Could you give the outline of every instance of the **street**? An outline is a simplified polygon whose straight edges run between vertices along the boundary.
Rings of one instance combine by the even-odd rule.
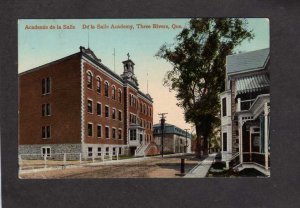
[[[63,169],[52,170],[36,172],[26,173],[20,173],[19,177],[23,179],[51,179],[74,178],[166,178],[183,177],[176,175],[180,173],[180,164],[181,156],[175,156],[173,157],[163,157],[165,158],[157,157],[147,158],[139,160],[128,160],[121,163],[117,163],[103,164],[100,163],[92,165],[91,164],[87,165]],[[188,172],[198,164],[199,160],[191,156],[186,156],[185,165],[185,172]]]

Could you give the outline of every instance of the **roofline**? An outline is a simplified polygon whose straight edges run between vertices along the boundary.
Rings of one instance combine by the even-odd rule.
[[[170,132],[172,133],[168,132],[164,132],[164,135],[169,134],[174,134],[185,137],[185,135],[180,134],[176,132]],[[188,133],[187,135],[187,139],[192,139],[192,135]],[[154,133],[153,131],[153,135],[161,135],[161,133]]]
[[[240,74],[244,73],[251,72],[259,70],[265,69],[268,62],[270,58],[270,50],[268,54],[268,55],[263,65],[263,67],[255,68],[251,68],[246,70],[234,72],[230,72],[226,72],[228,76],[237,75],[235,74]],[[241,54],[251,53],[257,51],[268,49],[270,48],[263,48],[265,49],[254,50],[256,51],[251,51],[243,53]],[[235,56],[235,55],[237,56],[238,54],[234,54],[232,55],[228,55],[226,58],[226,66],[227,64],[227,57],[231,56]],[[227,71],[227,67],[226,70]]]
[[[165,126],[165,127],[168,126],[173,126],[183,131],[185,130],[175,125],[166,123]],[[155,124],[154,123],[153,127],[158,126],[158,127],[162,125],[159,123]],[[188,132],[188,134],[189,134],[189,133]]]
[[[124,80],[117,74],[110,69],[106,66],[104,64],[100,63],[93,59],[89,56],[86,54],[82,52],[81,52],[83,56],[95,64],[99,67],[102,68],[108,73],[120,81],[124,84]]]
[[[72,54],[68,56],[55,60],[39,66],[25,71],[18,74],[18,76],[19,76],[30,73],[40,70],[48,66],[62,62],[73,57],[74,55],[74,57],[81,54],[81,52],[77,52],[77,53]]]
[[[143,91],[138,90],[138,94],[142,96],[143,98],[148,100],[149,102],[153,103],[153,99],[148,97],[147,95],[142,92]]]
[[[130,82],[125,82],[125,80],[120,76],[114,72],[108,67],[101,63],[95,60],[88,55],[81,51],[77,52],[62,58],[55,60],[39,66],[20,73],[17,75],[20,76],[37,71],[42,69],[48,66],[62,62],[66,60],[74,57],[78,55],[82,55],[79,57],[82,58],[83,57],[87,59],[97,66],[101,68],[106,72],[118,80],[122,83],[123,87],[127,84],[136,89],[138,94],[141,95],[141,96],[152,104],[153,104],[153,100],[147,96],[141,91],[140,91],[138,87],[134,85]]]
[[[270,49],[270,47],[266,47],[268,48],[256,49],[258,50],[249,51],[237,54],[226,55],[228,56],[226,57],[231,56],[237,56],[241,54],[253,53],[254,52],[263,50]]]

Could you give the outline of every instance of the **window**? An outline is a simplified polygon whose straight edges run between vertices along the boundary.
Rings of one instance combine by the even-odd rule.
[[[121,155],[121,150],[122,150],[120,146],[119,151],[119,155]]]
[[[136,140],[136,129],[132,129],[131,131],[130,129],[130,140]]]
[[[222,101],[222,116],[226,116],[227,112],[226,107],[226,98],[223,98]]]
[[[112,118],[115,119],[116,119],[116,109],[112,109]]]
[[[108,118],[109,118],[109,106],[105,106],[105,117]]]
[[[120,110],[118,113],[118,117],[119,121],[122,121],[122,112]]]
[[[100,156],[101,156],[101,147],[98,147],[98,151],[97,155]]]
[[[130,120],[129,118],[130,122],[131,123],[137,124],[136,123],[137,119],[136,115],[132,114],[130,114]]]
[[[87,87],[90,89],[94,88],[93,87],[92,81],[93,77],[92,73],[89,71],[87,73]]]
[[[113,147],[113,155],[116,155],[116,149],[117,148]]]
[[[100,93],[101,93],[101,81],[100,77],[97,77],[97,92]]]
[[[112,88],[112,99],[115,100],[116,100],[116,89],[114,85]]]
[[[93,136],[93,124],[89,123],[88,124],[88,136]]]
[[[146,113],[146,104],[144,104],[143,111],[145,115]]]
[[[149,108],[149,112],[150,116],[152,116],[152,112],[151,108]]]
[[[142,103],[140,103],[140,111],[142,114]]]
[[[122,137],[122,130],[120,128],[118,131],[118,139],[120,139],[121,141]]]
[[[101,103],[97,103],[97,115],[99,115],[99,117],[102,113],[102,107]]]
[[[108,140],[109,138],[109,127],[106,126],[105,129],[105,136]]]
[[[42,138],[46,139],[51,137],[51,130],[50,126],[42,126]]]
[[[51,148],[49,147],[41,147],[41,156],[44,157],[46,153],[46,157],[51,157]]]
[[[88,147],[88,157],[92,157],[93,155],[93,148],[92,147]]]
[[[101,125],[97,125],[97,137],[102,137],[102,126]]]
[[[113,139],[116,139],[116,129],[114,128],[112,128],[112,135]]]
[[[122,93],[120,89],[118,91],[118,99],[119,103],[122,103]]]
[[[42,94],[49,94],[51,90],[51,82],[50,77],[48,77],[43,79],[42,80]]]
[[[93,108],[92,107],[93,103],[92,100],[88,100],[87,105],[87,109],[88,113],[93,113]]]
[[[223,133],[223,151],[227,151],[227,133]]]
[[[109,155],[109,147],[106,147],[106,155]]]
[[[109,88],[108,90],[109,86],[108,82],[105,82],[105,96],[108,97],[109,97]]]
[[[42,116],[50,116],[51,114],[51,109],[50,104],[42,104]]]

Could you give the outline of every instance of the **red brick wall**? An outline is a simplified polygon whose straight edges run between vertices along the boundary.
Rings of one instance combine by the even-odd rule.
[[[80,55],[77,54],[62,61],[51,63],[31,72],[26,73],[19,75],[19,144],[47,144],[80,143],[80,71]],[[51,77],[51,93],[48,95],[42,95],[42,78]],[[50,103],[51,107],[51,116],[47,117],[42,117],[42,103]],[[51,139],[42,139],[42,127],[42,126],[51,125]]]
[[[113,79],[109,76],[99,70],[94,66],[86,62],[84,62],[84,98],[84,113],[85,127],[84,125],[85,132],[84,143],[101,144],[124,144],[124,138],[123,134],[124,130],[124,90],[122,85]],[[93,89],[87,88],[87,71],[90,70],[93,74]],[[87,113],[87,103],[89,97],[93,100],[93,114]],[[88,136],[88,131],[87,127],[88,123],[89,122],[93,123],[93,137]],[[101,94],[96,91],[97,88],[96,77],[100,75],[101,81]],[[109,84],[109,95],[107,98],[104,93],[104,84],[107,80]],[[97,124],[102,125],[102,138],[97,138]],[[110,126],[110,139],[105,139],[105,126]],[[97,115],[97,102],[100,102],[102,105],[102,115],[100,116]],[[105,105],[109,105],[110,114],[109,118],[105,118]],[[116,86],[116,100],[112,100],[112,86]],[[122,103],[119,103],[118,98],[118,91],[120,88],[122,91]],[[116,140],[112,139],[112,127],[116,127]],[[118,128],[122,129],[122,140],[118,139]],[[112,110],[114,107],[116,110],[116,118],[115,121],[112,117]],[[118,121],[118,111],[121,110],[122,114],[122,121]]]
[[[146,113],[145,115],[143,110],[143,112],[140,112],[140,108],[138,108],[138,112],[139,118],[144,119],[142,120],[146,120],[146,121],[151,123],[151,127],[150,129],[150,125],[149,125],[145,127],[146,129],[146,133],[149,137],[150,140],[150,134],[151,136],[151,141],[154,141],[153,134],[153,130],[152,132],[153,126],[153,106],[148,103],[150,102],[148,102],[144,99],[140,97],[138,99],[139,103],[142,103],[142,105],[146,104],[146,108],[150,107],[151,111],[151,116],[148,111],[147,115]]]

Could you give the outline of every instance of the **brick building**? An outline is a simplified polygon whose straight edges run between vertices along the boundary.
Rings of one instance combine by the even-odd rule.
[[[191,153],[192,149],[191,134],[180,128],[174,125],[166,123],[164,127],[164,141],[163,139],[164,147],[164,153]],[[161,152],[161,135],[162,137],[161,130],[161,125],[159,124],[155,124],[153,128],[153,133],[154,139],[160,150]]]
[[[102,63],[89,48],[80,47],[79,52],[36,68],[24,72],[19,75],[19,154],[46,154],[50,156],[55,153],[81,153],[83,158],[105,155],[117,154],[147,154],[148,150],[152,154],[157,151],[157,147],[153,141],[152,131],[153,117],[153,101],[150,95],[139,91],[139,85],[134,73],[134,62],[128,58],[123,62],[124,72],[120,77]]]
[[[219,95],[222,109],[221,114],[221,131],[222,159],[230,163],[231,167],[238,170],[242,170],[246,168],[254,168],[269,176],[270,172],[270,151],[269,146],[270,106],[270,85],[269,48],[227,56],[226,61],[226,70],[225,91]]]

